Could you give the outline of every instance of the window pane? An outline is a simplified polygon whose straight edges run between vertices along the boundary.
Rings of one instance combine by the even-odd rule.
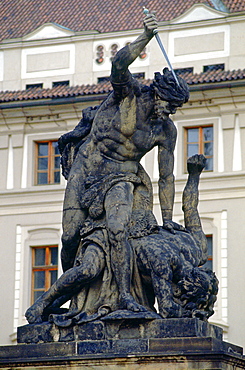
[[[58,265],[58,249],[57,247],[53,247],[49,249],[51,250],[51,265]]]
[[[188,158],[196,154],[198,154],[199,151],[198,144],[188,144],[187,149],[187,156]]]
[[[48,182],[48,174],[46,173],[38,173],[38,184],[47,184]]]
[[[212,236],[207,236],[207,242],[208,256],[212,257],[213,251],[213,247]]]
[[[60,172],[55,172],[54,175],[54,183],[60,183]]]
[[[37,266],[44,266],[45,264],[45,248],[36,248],[35,251],[34,265]]]
[[[203,137],[204,141],[213,141],[213,127],[204,127],[203,130]]]
[[[211,142],[207,142],[209,143],[205,143],[204,146],[204,155],[211,156],[213,155],[213,143]]]
[[[59,153],[60,155],[58,147],[58,142],[52,142],[52,146],[54,151],[54,154],[58,155]]]
[[[38,156],[47,156],[48,154],[48,143],[38,143]]]
[[[190,142],[198,142],[198,130],[199,132],[198,128],[194,128],[192,129],[188,129],[187,141]]]
[[[57,270],[54,270],[50,271],[50,280],[52,286],[54,283],[57,279]]]
[[[213,158],[207,158],[206,165],[205,166],[205,170],[208,171],[212,171],[213,169]]]
[[[48,168],[48,158],[46,157],[44,158],[39,158],[38,161],[38,170],[47,170]]]
[[[54,161],[55,163],[54,162],[55,169],[59,169],[60,167],[60,157],[55,157]]]
[[[43,291],[34,291],[34,302],[45,292]]]
[[[45,271],[34,271],[34,289],[44,289],[45,287]]]

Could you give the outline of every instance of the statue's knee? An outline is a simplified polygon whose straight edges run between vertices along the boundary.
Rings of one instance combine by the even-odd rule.
[[[82,283],[82,282],[86,281],[90,281],[96,277],[97,277],[99,271],[98,267],[95,263],[93,264],[88,263],[84,262],[79,266],[76,267],[77,271],[77,281]]]
[[[116,220],[114,221],[116,222],[112,222],[108,225],[109,237],[112,242],[120,243],[119,242],[125,239],[125,225],[124,225]]]

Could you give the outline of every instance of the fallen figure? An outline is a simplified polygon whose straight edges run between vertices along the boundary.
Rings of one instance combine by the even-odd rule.
[[[148,312],[157,313],[154,307],[155,299],[157,299],[159,314],[161,318],[178,317],[196,317],[205,320],[213,314],[213,308],[218,290],[218,280],[212,271],[199,267],[207,261],[207,240],[203,232],[197,208],[198,204],[198,188],[200,175],[205,165],[205,157],[201,155],[196,155],[188,159],[187,165],[188,173],[188,179],[183,194],[183,207],[185,227],[175,224],[175,230],[170,231],[158,226],[151,210],[135,208],[133,212],[132,223],[129,227],[129,239],[134,255],[134,263],[132,279],[132,295],[137,302],[145,308],[145,312],[139,312],[143,315]],[[82,241],[73,267],[68,270],[26,311],[25,315],[29,323],[38,323],[49,320],[60,326],[67,326],[95,320],[122,309],[117,286],[110,264],[110,247],[106,227],[102,222],[91,226],[89,221],[82,232]],[[71,298],[71,303],[68,311],[58,307]],[[151,196],[149,189],[139,189],[139,196]],[[149,203],[137,200],[136,204],[143,205]]]

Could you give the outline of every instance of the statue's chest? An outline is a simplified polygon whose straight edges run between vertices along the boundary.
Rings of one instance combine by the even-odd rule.
[[[134,96],[133,98],[127,97],[119,104],[118,117],[119,122],[118,122],[120,130],[120,131],[124,136],[128,137],[132,136],[136,129],[137,117],[136,101],[136,97]]]

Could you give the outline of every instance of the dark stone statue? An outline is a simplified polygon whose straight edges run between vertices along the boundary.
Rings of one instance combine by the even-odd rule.
[[[26,312],[26,317],[29,323],[38,323],[49,320],[59,326],[69,326],[73,324],[80,324],[108,316],[112,319],[118,317],[139,315],[143,318],[169,318],[196,317],[205,320],[213,313],[213,305],[216,299],[218,283],[214,273],[199,267],[204,264],[207,258],[207,243],[197,210],[199,177],[205,165],[205,158],[201,155],[195,155],[188,160],[188,179],[183,195],[184,227],[173,222],[172,217],[174,197],[173,154],[176,141],[176,127],[169,117],[189,99],[188,85],[179,76],[178,85],[169,69],[163,69],[163,74],[156,73],[151,87],[142,85],[132,77],[128,67],[137,57],[154,35],[157,23],[154,15],[148,14],[144,21],[144,31],[136,40],[119,51],[112,62],[111,81],[113,90],[100,106],[85,109],[81,120],[74,130],[62,136],[59,140],[59,148],[62,155],[63,174],[67,180],[63,214],[63,228],[61,260],[64,273]],[[153,204],[153,196],[151,180],[140,163],[141,158],[155,146],[158,146],[159,178],[159,196],[163,222],[163,226],[158,225],[152,212]],[[71,299],[70,310],[60,308],[62,304]],[[159,309],[157,313],[154,307],[156,297]]]

